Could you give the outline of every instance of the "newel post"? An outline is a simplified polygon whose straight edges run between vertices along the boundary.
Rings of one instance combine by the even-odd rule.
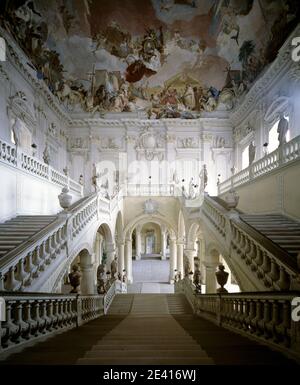
[[[76,297],[76,326],[78,327],[82,325],[82,301],[80,296],[78,294]]]
[[[222,325],[222,317],[221,317],[223,305],[223,300],[221,295],[219,293],[217,296],[217,302],[216,306],[217,314],[216,313],[217,319],[217,325],[220,326]]]

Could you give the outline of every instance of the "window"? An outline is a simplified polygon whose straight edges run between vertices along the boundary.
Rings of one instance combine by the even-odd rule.
[[[245,147],[242,153],[242,169],[247,168],[249,165],[249,145]]]
[[[279,118],[274,125],[272,127],[269,132],[268,151],[269,153],[272,152],[278,148],[279,144],[278,138],[278,134],[277,130],[278,128]],[[290,139],[290,130],[288,130],[286,137],[286,138],[287,143]],[[289,117],[287,116],[284,117],[289,121]]]

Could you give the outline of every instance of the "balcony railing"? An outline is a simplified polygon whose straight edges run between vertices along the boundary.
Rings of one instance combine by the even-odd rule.
[[[218,195],[222,194],[226,192],[231,188],[236,188],[263,175],[265,175],[283,166],[300,158],[300,136],[295,137],[295,138],[279,147],[274,151],[265,156],[248,167],[242,170],[228,179],[218,185]]]
[[[177,189],[174,184],[128,184],[126,189],[127,193],[127,196],[177,196],[181,194],[181,190]]]
[[[19,147],[18,150],[14,144],[10,144],[0,139],[0,162],[4,163],[38,177],[48,181],[60,187],[68,187],[70,191],[79,195],[83,196],[83,186],[77,182],[73,180],[64,174],[56,170],[50,166],[41,161],[41,160],[34,157],[21,150]]]

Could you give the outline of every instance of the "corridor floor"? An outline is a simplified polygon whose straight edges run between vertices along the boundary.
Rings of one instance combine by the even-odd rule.
[[[89,364],[108,365],[121,364],[125,365],[136,364],[156,364],[161,365],[172,364],[176,365],[185,364],[207,365],[216,364],[294,364],[282,355],[252,341],[217,326],[210,322],[194,316],[188,303],[182,294],[121,294],[116,296],[107,315],[90,322],[78,328],[54,336],[10,356],[3,364]]]

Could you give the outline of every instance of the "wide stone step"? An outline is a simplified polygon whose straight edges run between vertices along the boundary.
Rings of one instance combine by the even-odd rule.
[[[152,350],[148,349],[146,350],[133,350],[129,351],[125,350],[124,351],[116,350],[105,351],[95,350],[90,351],[85,354],[84,358],[101,358],[103,357],[106,358],[119,356],[117,357],[153,357],[157,358],[166,357],[180,357],[184,358],[189,357],[207,357],[207,353],[203,351],[193,350],[171,350],[167,349],[163,350]]]
[[[213,360],[207,357],[199,357],[195,358],[191,357],[190,358],[174,357],[158,357],[160,358],[152,357],[121,357],[115,356],[117,357],[103,358],[82,358],[77,361],[77,364],[82,365],[207,365],[214,364]]]
[[[116,348],[120,351],[125,350],[125,351],[138,350],[165,350],[166,348],[166,344],[153,344],[155,343],[145,345],[137,344],[132,344],[128,345],[120,346],[111,345],[107,343],[108,344],[94,345],[91,349],[91,350],[95,350],[106,351],[111,350],[115,352]],[[190,344],[178,343],[173,347],[175,351],[176,350],[191,350],[202,351],[201,347],[199,345],[195,344]]]

